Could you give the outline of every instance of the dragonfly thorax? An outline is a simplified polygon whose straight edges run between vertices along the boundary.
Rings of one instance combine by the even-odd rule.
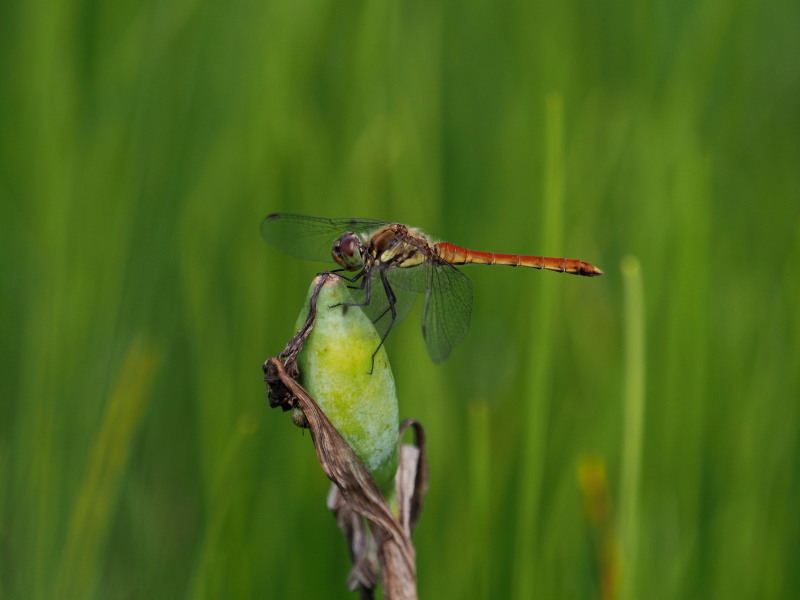
[[[354,233],[349,232],[344,234],[334,242],[332,249],[332,257],[338,264],[347,270],[353,271],[361,269],[364,263],[363,256],[363,244],[360,238]]]
[[[400,224],[391,224],[376,232],[371,238],[367,253],[375,258],[376,262],[386,266],[390,265],[403,268],[413,267],[423,263],[429,255],[429,247],[428,242],[424,235],[415,230]]]

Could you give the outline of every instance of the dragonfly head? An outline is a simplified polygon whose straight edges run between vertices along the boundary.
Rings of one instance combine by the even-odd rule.
[[[363,248],[363,244],[355,233],[349,232],[344,234],[334,242],[332,249],[332,257],[338,264],[347,270],[353,271],[358,270],[363,266],[363,258],[362,254]]]

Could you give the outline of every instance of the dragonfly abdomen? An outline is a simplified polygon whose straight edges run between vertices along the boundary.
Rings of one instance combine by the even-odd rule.
[[[436,252],[442,259],[453,265],[474,264],[517,266],[554,271],[584,276],[593,276],[602,275],[602,271],[590,264],[580,260],[572,259],[512,254],[491,253],[466,249],[447,242],[435,243]]]

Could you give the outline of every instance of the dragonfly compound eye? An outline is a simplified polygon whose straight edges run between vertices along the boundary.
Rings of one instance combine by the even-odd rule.
[[[358,242],[355,235],[349,234],[342,237],[340,248],[342,255],[348,258],[352,258],[357,251],[358,246]]]
[[[357,236],[353,233],[346,233],[339,238],[334,244],[332,251],[332,255],[335,261],[346,269],[351,270],[356,270],[362,266],[361,243]]]

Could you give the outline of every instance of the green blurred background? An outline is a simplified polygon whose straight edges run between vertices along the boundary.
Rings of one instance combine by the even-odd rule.
[[[800,594],[800,384],[800,283],[800,4],[793,0],[458,2],[450,0],[142,1],[25,0],[0,3],[0,328],[0,597],[15,598],[352,598],[343,585],[349,565],[344,543],[324,503],[328,485],[306,436],[266,403],[261,364],[288,340],[316,265],[283,256],[259,239],[259,220],[272,211],[398,220],[469,248],[578,257],[604,268],[607,276],[593,280],[518,269],[467,267],[476,292],[472,331],[446,364],[434,367],[426,355],[415,312],[388,341],[403,415],[420,419],[429,433],[430,493],[417,534],[419,589],[424,598],[602,598],[617,589],[626,598],[790,598]]]

